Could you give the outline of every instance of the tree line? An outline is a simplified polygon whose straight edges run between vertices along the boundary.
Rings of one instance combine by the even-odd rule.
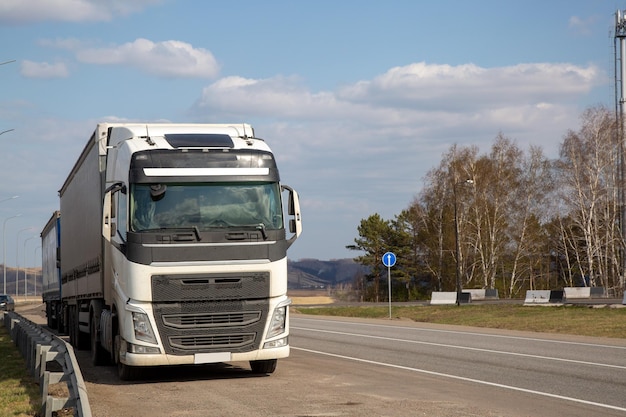
[[[389,250],[397,254],[397,263],[392,269],[392,300],[427,299],[432,291],[455,291],[457,267],[462,288],[497,289],[501,297],[512,298],[523,296],[528,289],[556,289],[568,286],[604,287],[610,295],[621,296],[624,289],[624,237],[621,230],[620,214],[623,186],[622,143],[615,114],[603,106],[589,108],[582,113],[580,129],[567,131],[560,144],[558,159],[548,159],[540,147],[531,146],[526,152],[502,133],[497,135],[488,153],[481,154],[476,146],[451,146],[438,165],[427,173],[423,187],[406,209],[391,219],[384,219],[377,213],[361,220],[354,243],[345,247],[364,252],[354,260],[367,267],[369,273],[355,278],[354,288],[362,300],[382,301],[387,299],[387,268],[382,265],[382,255]]]

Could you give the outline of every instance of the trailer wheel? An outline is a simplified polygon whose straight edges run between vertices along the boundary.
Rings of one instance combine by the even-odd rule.
[[[55,308],[56,308],[57,320],[57,330],[59,334],[65,334],[67,331],[67,322],[65,318],[65,311],[61,303],[58,303]]]
[[[74,309],[71,305],[68,308],[68,315],[67,313],[68,319],[68,330],[67,328],[70,341],[71,346],[76,346],[76,337],[75,330],[77,327],[74,323]]]
[[[107,365],[109,359],[109,355],[102,346],[97,337],[98,335],[99,320],[96,320],[92,313],[90,316],[90,331],[91,353],[92,364],[95,366]]]
[[[252,372],[258,374],[272,374],[275,370],[277,366],[277,359],[273,359],[269,360],[264,360],[250,361],[250,364]]]
[[[51,329],[57,328],[56,327],[56,320],[52,317],[54,316],[56,317],[55,305],[50,302],[46,302],[46,308],[47,326]]]
[[[75,337],[76,343],[75,347],[79,350],[85,350],[89,349],[90,345],[90,333],[85,333],[80,331],[79,322],[79,309],[80,308],[76,307],[74,313],[74,320],[76,336]]]

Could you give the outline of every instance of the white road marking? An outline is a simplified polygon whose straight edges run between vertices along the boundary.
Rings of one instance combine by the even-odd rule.
[[[432,329],[403,326],[393,326],[378,324],[351,322],[339,321],[333,321],[333,323],[347,324],[355,326],[393,328],[404,329],[423,332],[441,333],[456,334],[508,339],[536,341],[541,342],[548,343],[572,345],[599,347],[611,349],[626,350],[626,346],[622,346],[568,341],[528,337],[506,335],[502,335],[474,332],[437,329]],[[298,318],[297,321],[310,321],[319,323],[321,321],[314,319]]]
[[[435,376],[449,378],[474,383],[495,387],[516,391],[547,397],[608,409],[626,412],[626,408],[620,407],[564,396],[506,385],[470,378],[420,369],[380,362],[357,358],[341,355],[302,348],[298,348],[291,346],[291,349],[348,360],[388,367],[426,374]]]
[[[565,362],[584,365],[588,365],[626,370],[626,366],[615,365],[576,360],[553,357],[519,353],[495,350],[454,345],[404,339],[367,335],[355,333],[342,332],[309,328],[297,327],[291,326],[291,329],[304,330],[304,331],[325,333],[374,339],[378,339],[391,341],[442,347],[464,350],[475,351],[505,355],[524,357],[538,359]]]

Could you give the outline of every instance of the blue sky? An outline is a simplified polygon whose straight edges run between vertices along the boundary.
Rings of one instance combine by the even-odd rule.
[[[613,35],[615,10],[626,8],[626,3],[612,0],[524,1],[477,0],[473,1],[359,0],[274,1],[72,0],[3,0],[0,4],[0,62],[14,61],[0,66],[0,131],[15,129],[0,135],[0,220],[8,265],[40,265],[37,236],[58,204],[58,191],[96,124],[101,121],[250,122],[276,153],[283,182],[300,192],[303,216],[303,234],[290,250],[289,259],[332,259],[358,256],[344,247],[353,243],[360,220],[377,213],[388,220],[408,206],[422,187],[425,172],[436,166],[451,145],[476,145],[485,153],[500,131],[524,149],[531,145],[541,145],[548,156],[556,157],[560,141],[569,128],[577,131],[582,110],[600,104],[613,108]]]

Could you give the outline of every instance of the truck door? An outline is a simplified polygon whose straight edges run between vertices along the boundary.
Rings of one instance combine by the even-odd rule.
[[[103,247],[104,267],[104,288],[105,302],[110,305],[112,304],[112,297],[111,290],[116,276],[120,273],[121,259],[124,255],[126,241],[127,225],[127,187],[121,182],[113,185],[106,190],[104,195],[102,232],[104,241]]]

